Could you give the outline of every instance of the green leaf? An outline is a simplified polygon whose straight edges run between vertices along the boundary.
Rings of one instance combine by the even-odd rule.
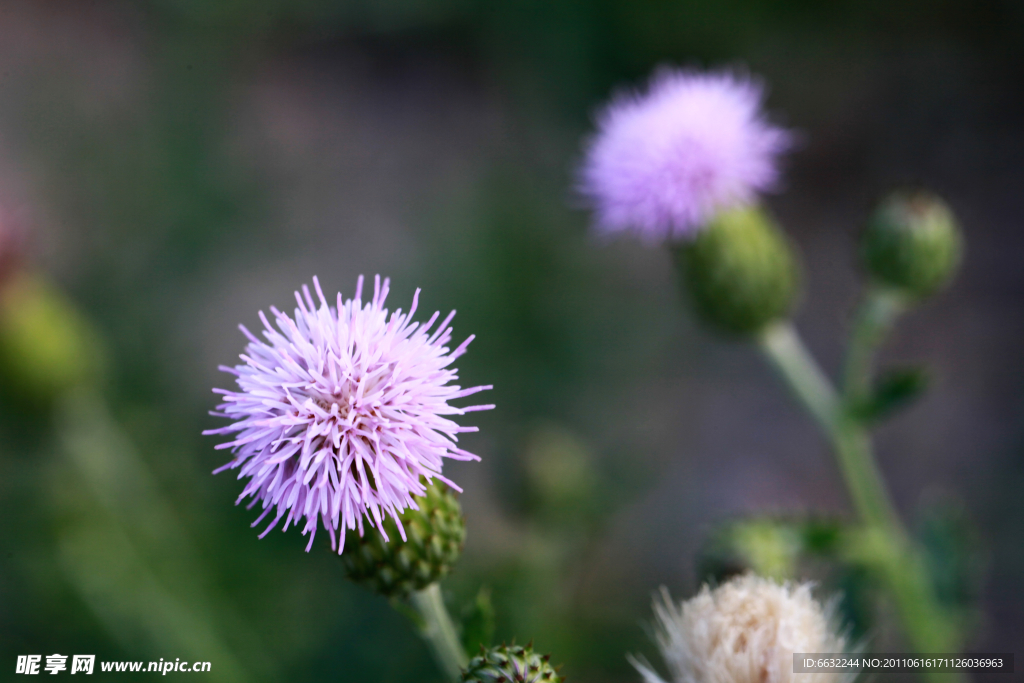
[[[829,517],[810,517],[801,524],[801,534],[804,554],[814,557],[833,558],[839,554],[846,530],[845,524],[840,520]]]
[[[892,370],[882,375],[877,382],[871,396],[855,409],[858,417],[866,422],[876,422],[889,416],[898,410],[909,405],[921,395],[929,384],[928,373],[922,368],[916,367]]]
[[[463,610],[461,639],[463,648],[470,657],[474,656],[481,647],[490,648],[495,630],[495,611],[491,599],[489,588],[482,587],[472,602]]]

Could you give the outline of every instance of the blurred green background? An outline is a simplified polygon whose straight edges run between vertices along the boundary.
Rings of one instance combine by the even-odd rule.
[[[483,463],[451,463],[445,473],[461,484],[468,527],[466,555],[444,588],[456,613],[486,584],[498,610],[497,639],[532,639],[576,681],[636,681],[625,652],[653,653],[644,630],[652,590],[663,584],[684,598],[698,586],[696,555],[718,523],[755,512],[848,514],[848,503],[828,449],[751,347],[712,338],[692,323],[678,294],[668,254],[624,240],[601,244],[589,236],[571,176],[595,108],[616,88],[640,83],[656,65],[738,66],[766,79],[774,119],[801,132],[801,145],[786,161],[786,189],[767,201],[803,251],[808,287],[797,322],[829,370],[836,370],[860,280],[854,264],[855,236],[872,201],[895,183],[924,183],[943,194],[962,218],[967,241],[966,267],[953,287],[907,318],[883,358],[924,360],[938,378],[928,397],[879,432],[879,456],[901,511],[928,531],[928,509],[956,510],[978,540],[973,572],[985,575],[972,650],[1008,652],[1024,641],[1024,369],[1020,349],[1024,326],[1024,4],[1010,0],[779,1],[385,0],[374,2],[182,0],[47,2],[0,0],[0,201],[27,231],[31,261],[55,281],[94,326],[108,353],[102,400],[78,395],[44,408],[8,386],[0,393],[0,666],[9,673],[17,654],[94,653],[100,660],[201,659],[213,661],[212,681],[439,681],[426,647],[386,602],[344,581],[324,535],[310,554],[295,530],[257,540],[253,512],[232,505],[242,486],[229,474],[209,475],[225,458],[200,431],[215,426],[213,386],[229,386],[217,364],[234,364],[245,342],[236,324],[258,327],[257,310],[291,305],[293,291],[317,274],[327,290],[352,294],[358,274],[392,276],[392,307],[407,307],[414,288],[422,286],[421,310],[456,308],[455,336],[478,335],[460,365],[464,384],[494,383],[495,411],[473,415],[481,431],[464,439]],[[880,624],[869,635],[898,650],[899,638]]]

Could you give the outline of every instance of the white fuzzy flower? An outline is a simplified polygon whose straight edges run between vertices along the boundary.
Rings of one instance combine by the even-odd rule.
[[[793,653],[840,653],[846,650],[846,641],[835,629],[830,609],[822,605],[811,596],[811,584],[781,584],[750,574],[730,580],[712,591],[706,584],[696,597],[676,605],[666,590],[654,602],[656,640],[671,674],[672,683],[789,683],[797,679],[801,683],[838,683],[853,677],[849,674],[831,673],[804,673],[795,677],[793,673]],[[665,683],[646,662],[631,660],[647,683]]]

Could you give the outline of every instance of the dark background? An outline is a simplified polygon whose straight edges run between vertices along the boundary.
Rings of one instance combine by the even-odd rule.
[[[846,515],[850,507],[828,449],[750,345],[714,339],[690,322],[666,252],[624,240],[598,244],[572,194],[572,174],[594,110],[617,87],[640,84],[657,64],[743,67],[766,80],[774,119],[801,132],[801,146],[786,159],[785,190],[766,201],[803,252],[807,290],[796,322],[828,370],[836,372],[860,284],[854,257],[858,228],[875,198],[895,184],[926,184],[945,196],[961,219],[968,246],[963,271],[952,287],[909,315],[884,350],[883,362],[925,361],[937,379],[927,397],[878,431],[878,453],[898,505],[910,523],[934,501],[962,509],[979,536],[985,580],[973,651],[1009,651],[1024,641],[1024,411],[1021,342],[1024,338],[1024,3],[1004,1],[602,0],[315,2],[311,0],[155,0],[136,2],[0,1],[0,199],[30,227],[33,258],[93,322],[110,350],[105,393],[133,464],[111,480],[137,493],[136,508],[107,507],[81,483],[60,444],[68,426],[56,415],[27,414],[9,396],[0,431],[0,653],[7,672],[18,653],[95,653],[99,659],[211,659],[215,680],[232,680],[218,654],[159,626],[183,609],[208,626],[241,665],[240,680],[439,681],[426,648],[384,601],[343,580],[323,538],[308,556],[297,531],[257,540],[250,512],[231,506],[241,486],[230,474],[208,475],[225,458],[200,431],[215,425],[211,387],[229,385],[217,364],[233,364],[245,341],[235,325],[258,327],[257,310],[291,305],[292,291],[318,274],[326,290],[351,296],[358,274],[392,276],[392,307],[407,307],[414,288],[422,287],[421,311],[456,308],[455,336],[478,335],[460,366],[464,384],[493,383],[494,412],[473,415],[481,430],[464,441],[484,462],[451,464],[446,473],[463,485],[469,537],[462,564],[445,585],[456,613],[483,582],[493,589],[500,639],[536,640],[575,681],[636,681],[624,653],[653,651],[644,632],[651,592],[663,583],[680,599],[696,590],[695,553],[716,523],[742,514],[817,511]],[[136,516],[125,537],[139,552],[155,584],[114,581],[121,550],[109,526]]]

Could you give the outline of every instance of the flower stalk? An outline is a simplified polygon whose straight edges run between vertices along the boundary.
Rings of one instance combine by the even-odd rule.
[[[915,372],[894,373],[875,388],[872,369],[875,352],[900,314],[912,303],[934,293],[950,281],[962,257],[962,240],[955,217],[942,199],[925,191],[900,191],[886,198],[868,221],[861,244],[861,262],[871,281],[854,327],[840,392],[821,370],[788,319],[799,287],[799,264],[787,240],[757,204],[758,195],[773,188],[778,176],[776,157],[791,146],[792,134],[770,124],[760,109],[761,87],[728,74],[662,71],[653,78],[647,92],[628,93],[612,101],[601,113],[580,174],[580,190],[593,209],[598,233],[633,232],[646,242],[669,244],[697,317],[719,332],[755,340],[830,442],[853,504],[862,523],[850,553],[877,570],[893,596],[911,646],[919,653],[952,652],[960,640],[934,593],[924,557],[902,525],[873,456],[868,428],[874,420],[915,395],[923,385],[925,375]]]
[[[827,377],[814,360],[790,322],[786,321],[770,325],[758,336],[757,340],[768,359],[785,380],[801,404],[815,420],[827,437],[837,432],[838,416],[838,397]]]
[[[944,615],[928,588],[929,581],[919,554],[913,546],[891,501],[873,455],[869,436],[862,422],[857,419],[851,403],[860,399],[870,382],[870,369],[874,350],[902,307],[899,300],[880,289],[868,295],[857,324],[847,365],[846,392],[842,400],[807,350],[793,326],[787,322],[770,326],[758,338],[759,345],[801,404],[814,418],[832,445],[853,503],[872,541],[866,555],[878,568],[893,596],[911,646],[918,652],[953,652],[957,646],[955,634],[945,623]]]
[[[870,441],[862,426],[850,416],[829,380],[806,348],[790,322],[783,322],[770,326],[758,337],[758,341],[769,360],[778,371],[802,405],[815,420],[835,449],[838,462],[851,497],[859,515],[865,523],[886,531],[889,535],[903,539],[907,536],[892,505],[871,452]]]
[[[457,683],[461,680],[461,674],[468,664],[469,660],[461,644],[456,627],[444,603],[439,584],[435,582],[422,590],[414,592],[409,596],[421,620],[420,633],[429,645],[439,666],[449,680]]]

